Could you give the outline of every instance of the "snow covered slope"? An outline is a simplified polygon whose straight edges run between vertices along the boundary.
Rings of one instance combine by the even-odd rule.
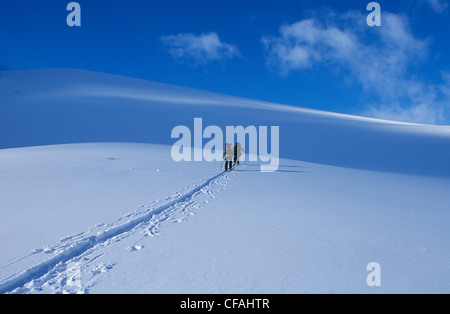
[[[450,167],[448,160],[450,153],[450,127],[404,124],[330,113],[256,101],[128,78],[84,71],[59,69],[55,70],[40,70],[0,72],[0,148],[8,148],[67,143],[104,142],[128,142],[170,144],[174,142],[170,137],[171,131],[177,125],[193,126],[194,117],[202,117],[204,125],[216,125],[223,127],[230,125],[280,126],[280,157],[345,167],[403,173],[450,176]]]
[[[340,168],[284,159],[277,173],[261,173],[257,164],[247,163],[231,173],[220,173],[218,163],[175,163],[169,158],[170,146],[156,146],[148,144],[77,144],[5,150],[0,151],[1,230],[0,293],[258,293],[349,292],[353,293],[426,292],[450,292],[450,286],[450,216],[448,212],[450,180],[446,179]],[[381,265],[382,285],[374,288],[366,286],[366,265],[374,261]]]
[[[316,111],[261,102],[110,75],[74,70],[38,70],[28,71],[0,72],[0,214],[0,293],[167,293],[203,293],[400,292],[450,292],[450,164],[450,128],[397,123]],[[170,158],[171,130],[177,125],[192,125],[194,117],[201,117],[207,125],[280,125],[280,169],[274,173],[260,173],[258,163],[246,163],[230,173],[220,172],[221,162],[175,162]],[[368,287],[366,265],[374,261],[381,265],[381,287]]]

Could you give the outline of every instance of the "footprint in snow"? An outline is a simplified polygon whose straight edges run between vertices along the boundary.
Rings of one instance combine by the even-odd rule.
[[[135,245],[129,248],[130,253],[131,252],[137,251],[142,249],[145,247],[142,245]]]

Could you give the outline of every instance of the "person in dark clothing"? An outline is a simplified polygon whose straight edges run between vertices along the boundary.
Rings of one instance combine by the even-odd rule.
[[[238,165],[239,165],[239,160],[242,154],[242,152],[246,152],[245,151],[242,147],[240,142],[237,142],[234,147],[234,162],[235,166]]]

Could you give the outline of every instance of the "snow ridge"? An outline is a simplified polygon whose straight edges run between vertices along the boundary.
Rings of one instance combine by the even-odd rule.
[[[157,236],[156,225],[162,221],[167,220],[171,210],[178,207],[186,207],[192,205],[193,201],[201,195],[206,195],[213,199],[215,194],[211,191],[211,187],[216,184],[225,185],[217,182],[219,178],[224,177],[227,181],[232,176],[221,171],[191,187],[185,188],[185,192],[177,193],[167,198],[165,203],[156,207],[152,206],[148,209],[142,212],[137,211],[127,215],[124,218],[134,217],[124,224],[117,225],[93,235],[89,235],[100,227],[111,226],[108,224],[100,224],[89,231],[72,236],[65,237],[60,241],[66,244],[59,247],[40,249],[34,250],[31,255],[43,252],[48,253],[55,253],[53,257],[35,266],[26,269],[17,274],[11,276],[2,280],[0,284],[0,294],[13,293],[28,283],[32,282],[50,272],[54,269],[58,272],[62,264],[67,263],[79,257],[100,245],[107,244],[111,240],[119,236],[123,236],[137,227],[144,223],[147,224],[146,235]],[[139,250],[142,246],[134,245],[129,251]],[[162,219],[156,216],[169,212],[168,215],[164,215]],[[70,272],[69,267],[62,270]]]

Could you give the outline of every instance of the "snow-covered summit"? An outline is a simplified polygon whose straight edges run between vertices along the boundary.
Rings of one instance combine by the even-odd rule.
[[[5,71],[0,73],[0,148],[8,148],[69,143],[102,142],[127,142],[173,144],[174,140],[170,136],[171,130],[178,125],[192,126],[194,117],[202,117],[205,125],[244,125],[275,125],[280,126],[280,157],[338,166],[363,169],[405,173],[446,176],[450,175],[450,127],[401,123],[326,112],[241,98],[114,75],[71,69]]]

